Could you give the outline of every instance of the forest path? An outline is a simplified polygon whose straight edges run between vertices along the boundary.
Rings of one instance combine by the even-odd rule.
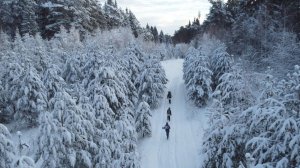
[[[161,62],[166,72],[166,75],[169,81],[167,85],[167,91],[172,91],[172,102],[170,105],[166,97],[163,99],[160,107],[152,112],[152,117],[151,121],[152,127],[152,136],[141,141],[139,148],[141,156],[141,168],[199,168],[201,161],[201,157],[199,156],[199,152],[202,142],[202,137],[207,124],[207,118],[205,110],[200,110],[195,108],[190,105],[187,99],[186,92],[184,84],[182,67],[183,69],[183,62],[182,58],[177,60],[170,60]],[[167,120],[166,110],[170,107],[172,112],[171,120],[169,123],[171,128],[169,140],[167,140],[165,130],[162,129]]]

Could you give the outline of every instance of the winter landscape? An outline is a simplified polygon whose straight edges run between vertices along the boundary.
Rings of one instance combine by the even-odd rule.
[[[176,0],[142,1],[82,0],[0,0],[0,168],[300,168],[300,0],[191,0],[183,2]],[[169,11],[150,14],[157,17],[161,23],[138,16],[141,11],[147,13],[152,6]],[[168,18],[167,13],[173,10],[184,17],[184,23],[177,22],[176,18]],[[181,7],[200,6],[191,19]],[[128,7],[139,8],[142,4],[141,10],[133,11]],[[206,3],[208,7],[206,13],[201,13]],[[175,28],[174,23],[182,25]]]

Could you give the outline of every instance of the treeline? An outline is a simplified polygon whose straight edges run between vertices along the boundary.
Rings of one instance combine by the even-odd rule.
[[[245,0],[239,1],[233,0],[229,0],[225,3],[221,0],[209,0],[212,6],[206,20],[205,20],[201,26],[197,26],[197,30],[189,28],[188,25],[177,32],[173,38],[174,43],[184,42],[188,42],[196,39],[192,43],[195,47],[199,47],[197,43],[205,33],[217,38],[226,44],[228,53],[235,56],[235,58],[241,58],[255,69],[263,71],[269,66],[276,70],[279,75],[284,76],[285,73],[292,72],[295,62],[299,64],[300,60],[299,57],[300,52],[299,48],[300,18],[300,2],[292,0],[278,1],[280,0]]]
[[[284,168],[300,166],[300,142],[299,140],[300,132],[299,128],[300,124],[299,116],[300,118],[300,94],[299,90],[300,82],[300,69],[298,65],[294,66],[293,73],[289,74],[283,78],[276,78],[271,75],[269,70],[260,74],[243,70],[242,64],[233,61],[232,57],[226,51],[226,46],[218,40],[205,37],[207,38],[203,41],[199,41],[199,48],[190,48],[187,53],[184,64],[184,77],[189,98],[199,107],[207,107],[210,112],[210,125],[205,134],[203,142],[202,153],[203,168],[226,167],[239,167],[243,168],[256,167],[282,167]]]
[[[98,32],[94,35],[89,35],[80,41],[80,31],[73,28],[68,31],[62,28],[51,40],[43,40],[40,35],[32,36],[26,35],[22,37],[18,33],[13,41],[4,33],[0,34],[1,45],[0,50],[0,123],[9,124],[11,130],[18,130],[30,127],[39,127],[39,133],[34,142],[35,146],[29,146],[29,154],[32,158],[28,157],[24,148],[15,149],[8,130],[4,125],[0,124],[0,148],[0,167],[50,167],[140,167],[137,146],[138,138],[151,135],[150,115],[150,109],[158,107],[160,100],[163,96],[167,79],[160,63],[161,56],[152,54],[144,51],[142,42],[137,41],[131,33],[131,29],[118,29],[110,31]]]
[[[24,1],[18,0],[0,1],[0,30],[8,34],[13,37],[17,34],[24,36],[25,34],[34,35],[38,33],[44,38],[51,39],[60,29],[61,26],[68,30],[72,27],[78,29],[81,35],[87,34],[95,32],[99,29],[104,30],[108,30],[121,27],[130,27],[135,37],[141,37],[147,40],[151,40],[157,42],[156,34],[146,28],[142,28],[132,11],[128,9],[124,10],[118,7],[117,1],[108,0],[102,5],[96,0],[68,0],[64,1],[56,0],[28,0]],[[164,38],[169,38],[168,36],[164,36]]]
[[[199,18],[195,18],[193,22],[191,24],[190,20],[189,22],[186,26],[182,26],[176,31],[175,32],[172,38],[175,44],[180,43],[190,43],[199,33],[201,29]]]

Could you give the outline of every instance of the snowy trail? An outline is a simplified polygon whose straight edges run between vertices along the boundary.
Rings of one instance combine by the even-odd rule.
[[[183,60],[170,60],[162,62],[162,64],[166,72],[167,77],[169,81],[167,85],[167,92],[169,89],[172,93],[172,102],[170,106],[166,98],[163,101],[160,108],[152,112],[152,137],[147,138],[140,143],[141,165],[142,168],[196,168],[200,166],[200,157],[198,153],[202,143],[203,130],[205,129],[207,118],[202,110],[200,114],[198,111],[196,116],[195,109],[189,105],[187,101],[182,70]],[[167,120],[166,110],[171,106],[172,113],[170,125],[171,127],[169,140],[167,140],[165,132],[162,128],[165,124]]]

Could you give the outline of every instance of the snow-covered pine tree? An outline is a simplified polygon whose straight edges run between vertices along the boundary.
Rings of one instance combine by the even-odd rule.
[[[40,21],[39,24],[41,33],[43,37],[49,38],[53,37],[55,33],[59,32],[61,26],[65,27],[70,28],[72,23],[74,22],[74,16],[76,11],[74,10],[74,6],[71,1],[62,1],[56,0],[50,1],[42,0],[44,1],[40,1],[39,7],[37,12],[39,17],[38,20]]]
[[[194,74],[193,78],[191,78],[187,84],[187,86],[188,96],[189,96],[191,100],[193,100],[196,105],[201,107],[202,106],[206,105],[209,98],[212,90],[210,84],[211,86],[211,78],[212,72],[207,68],[202,66],[198,66],[193,70],[195,70],[195,74]]]
[[[136,152],[137,152],[136,143],[136,135],[134,117],[133,105],[129,98],[129,92],[126,87],[126,85],[123,81],[119,74],[113,69],[108,67],[103,69],[99,75],[101,83],[102,83],[101,88],[102,92],[100,93],[106,98],[110,108],[111,108],[114,113],[114,121],[112,127],[114,129],[118,132],[120,137],[122,137],[122,141],[116,142],[118,143],[114,145],[120,146],[120,154],[115,156],[116,160],[113,161],[113,164],[118,164],[115,166],[120,166],[125,165],[125,167],[129,167],[126,165],[135,165],[137,161],[137,157]],[[131,81],[127,79],[128,83]]]
[[[139,137],[151,136],[152,133],[151,124],[150,120],[151,116],[150,106],[145,102],[141,102],[138,107],[137,109],[136,128],[137,133]]]
[[[15,102],[15,112],[14,117],[16,120],[20,120],[25,121],[27,126],[31,127],[36,125],[38,123],[37,119],[38,119],[39,114],[45,110],[47,106],[46,101],[46,97],[45,88],[42,81],[41,81],[40,77],[35,68],[31,67],[29,67],[24,75],[20,80],[19,78],[20,81],[16,88],[12,88],[11,92],[16,92],[16,94],[12,95],[11,98],[12,101]]]
[[[15,8],[19,8],[17,9],[20,10],[19,17],[22,18],[21,21],[19,29],[20,29],[20,34],[23,35],[27,34],[35,35],[35,33],[37,33],[39,28],[37,22],[36,10],[37,6],[36,2],[33,0],[29,0],[25,1],[20,1],[18,2]]]
[[[247,134],[247,128],[245,128],[243,124],[236,122],[238,121],[237,117],[230,116],[219,113],[216,119],[212,122],[213,126],[207,130],[204,136],[203,146],[202,151],[203,157],[203,161],[202,168],[211,167],[238,167],[241,161],[245,160],[244,155],[245,157],[245,146]]]
[[[2,111],[0,115],[2,119],[3,120],[7,122],[13,119],[13,115],[16,113],[16,109],[15,104],[11,97],[13,96],[17,96],[18,95],[17,88],[19,88],[19,81],[22,77],[24,70],[18,63],[12,63],[8,60],[9,61],[4,61],[0,63],[5,66],[3,66],[3,70],[1,73],[1,78],[3,89],[2,87],[1,96],[1,103],[3,107]]]
[[[203,150],[204,156],[204,167],[238,167],[240,163],[247,166],[245,155],[246,153],[250,153],[253,157],[253,164],[258,166],[271,167],[296,167],[300,165],[299,154],[299,130],[298,128],[299,124],[298,120],[299,116],[297,112],[299,108],[299,100],[292,95],[297,95],[297,89],[296,92],[286,88],[294,88],[291,86],[299,86],[299,82],[296,82],[292,85],[285,83],[279,87],[275,86],[273,80],[270,78],[265,86],[264,84],[266,96],[261,96],[260,102],[256,105],[247,109],[240,114],[234,113],[224,118],[222,115],[215,117],[212,126],[206,133]],[[293,73],[292,81],[297,81],[297,69],[295,74]],[[280,100],[276,100],[275,98],[279,98]],[[227,74],[225,73],[221,78]],[[280,98],[279,95],[283,96]]]
[[[120,120],[118,120],[114,123],[116,131],[120,133],[120,137],[122,137],[122,143],[120,144],[121,150],[120,160],[119,158],[120,163],[118,166],[130,167],[134,167],[138,168],[140,167],[138,155],[137,146],[137,136],[134,118],[133,113],[133,109],[125,106],[122,109],[122,115],[120,116]]]
[[[132,157],[136,158],[136,157],[132,151],[135,152],[137,148],[132,148],[126,144],[131,141],[135,145],[136,142],[135,137],[135,131],[133,123],[134,123],[133,119],[130,119],[130,116],[134,117],[132,110],[132,103],[129,99],[127,94],[125,94],[126,90],[126,85],[120,81],[113,67],[105,67],[98,72],[92,72],[94,79],[89,83],[88,88],[88,94],[91,100],[96,112],[96,132],[95,141],[101,147],[98,152],[99,152],[94,159],[94,164],[98,166],[103,164],[103,161],[108,167],[113,166],[120,167],[123,165],[120,163],[128,164],[135,163],[135,158],[132,162],[130,159]],[[128,158],[123,158],[121,157],[127,154],[132,156]],[[132,150],[125,151],[128,146]],[[106,153],[109,153],[111,157],[105,156]]]
[[[235,112],[239,111],[244,110],[252,105],[254,101],[254,97],[251,93],[251,91],[246,81],[243,77],[241,71],[236,68],[234,68],[231,72],[225,73],[219,78],[219,84],[216,88],[213,94],[213,97],[217,99],[222,103],[223,107],[229,113]]]
[[[106,15],[109,19],[107,21],[107,27],[111,29],[114,28],[122,26],[130,26],[129,23],[127,16],[122,10],[118,9],[117,4],[116,6],[113,2],[109,2],[111,0],[108,0],[107,4],[106,2],[104,5],[104,11]]]
[[[11,140],[11,136],[8,130],[5,126],[0,123],[0,159],[0,167],[3,168],[11,168],[15,167],[13,165],[15,157],[15,148],[13,143]]]
[[[35,157],[37,164],[41,167],[49,168],[58,167],[74,167],[75,163],[75,153],[72,148],[69,147],[72,145],[72,135],[64,126],[58,119],[54,119],[53,114],[45,112],[40,115],[40,122],[38,140],[38,147],[37,152]],[[55,111],[51,112],[54,113]]]
[[[212,80],[212,89],[215,90],[215,89],[219,83],[219,80],[221,76],[225,73],[230,71],[232,64],[232,59],[228,53],[227,53],[225,48],[222,45],[221,47],[217,49],[213,52],[213,56],[210,59],[210,69],[211,69],[213,73]]]
[[[129,10],[128,15],[129,26],[130,26],[134,36],[135,37],[137,38],[142,32],[142,30],[140,26],[140,24],[135,15]]]
[[[300,116],[300,68],[297,64],[295,67],[294,73],[292,75],[288,75],[288,79],[287,80],[284,88],[285,90],[285,95],[283,101],[287,110],[292,117],[298,119]],[[299,124],[299,119],[298,122]]]
[[[90,99],[88,97],[82,96],[81,96],[78,102],[76,112],[79,118],[77,120],[78,123],[74,124],[72,124],[74,128],[72,132],[74,133],[75,137],[74,149],[76,152],[76,160],[75,167],[80,168],[84,167],[88,168],[93,167],[93,160],[94,156],[98,153],[99,148],[94,140],[95,134],[96,134],[95,127],[95,111],[91,105],[90,103]]]
[[[82,78],[81,66],[81,60],[82,56],[80,55],[73,55],[73,56],[67,59],[63,70],[63,74],[62,75],[66,82],[72,84],[76,83],[81,81],[83,77]]]
[[[83,108],[78,107],[74,99],[65,91],[56,92],[54,97],[50,100],[51,102],[51,114],[44,114],[41,118],[42,122],[41,122],[39,138],[39,147],[37,155],[37,159],[41,158],[42,167],[92,167],[92,154],[94,155],[97,149],[96,145],[93,141],[94,128],[91,123],[93,118],[93,114],[88,114],[81,109]]]
[[[278,97],[280,90],[278,90],[276,84],[275,84],[276,82],[274,78],[271,74],[266,74],[266,75],[262,82],[263,86],[263,89],[260,94],[258,98],[260,102],[261,101],[262,101],[269,98],[278,98],[276,99],[280,98]]]
[[[123,64],[125,68],[126,66],[126,70],[130,75],[131,76],[130,78],[133,84],[141,70],[141,67],[143,63],[142,60],[144,56],[143,54],[137,46],[132,44],[127,48],[125,50],[123,56],[124,54],[124,58],[121,59],[122,62],[120,63]]]
[[[74,20],[76,23],[75,25],[78,30],[85,33],[92,32],[98,28],[105,28],[107,25],[107,21],[108,21],[101,7],[101,4],[96,0],[77,0],[72,2],[74,7],[73,7],[75,11]]]
[[[208,60],[206,56],[200,52],[199,53],[191,62],[189,68],[185,69],[184,74],[188,74],[185,76],[187,83],[186,81],[186,86],[189,98],[194,101],[195,105],[200,106],[200,107],[206,105],[212,91],[211,86],[212,81],[211,80],[212,72],[208,68]]]
[[[9,52],[11,52],[11,44],[10,37],[7,35],[9,34],[7,34],[2,31],[0,31],[0,44],[1,42],[0,51],[1,51],[0,54],[0,58],[2,58],[2,59],[7,56],[8,56]]]
[[[47,100],[48,105],[49,107],[49,102],[54,96],[56,92],[62,91],[62,89],[66,87],[66,84],[63,78],[60,76],[61,72],[61,71],[58,66],[54,65],[52,65],[46,69],[45,70],[42,76],[42,80],[45,87],[45,89]]]
[[[246,150],[250,152],[253,156],[255,158],[255,162],[266,166],[277,167],[296,167],[300,165],[299,154],[299,134],[300,132],[298,126],[299,122],[287,111],[283,103],[279,101],[271,98],[265,100],[258,105],[251,108],[242,113],[241,118],[245,123],[245,128],[248,128],[248,132],[249,136],[246,140]]]
[[[149,104],[151,108],[155,108],[159,106],[160,102],[160,101],[164,96],[164,91],[166,87],[165,84],[167,83],[167,79],[164,71],[158,59],[154,58],[150,58],[143,64],[141,75],[140,73],[135,83],[135,85],[138,89],[139,100],[145,101]]]
[[[185,81],[185,83],[186,85],[189,80],[190,79],[191,79],[193,75],[193,70],[191,68],[193,67],[189,66],[194,62],[196,58],[199,54],[199,51],[193,47],[190,47],[186,53],[183,65],[183,71],[184,73],[183,78]]]

